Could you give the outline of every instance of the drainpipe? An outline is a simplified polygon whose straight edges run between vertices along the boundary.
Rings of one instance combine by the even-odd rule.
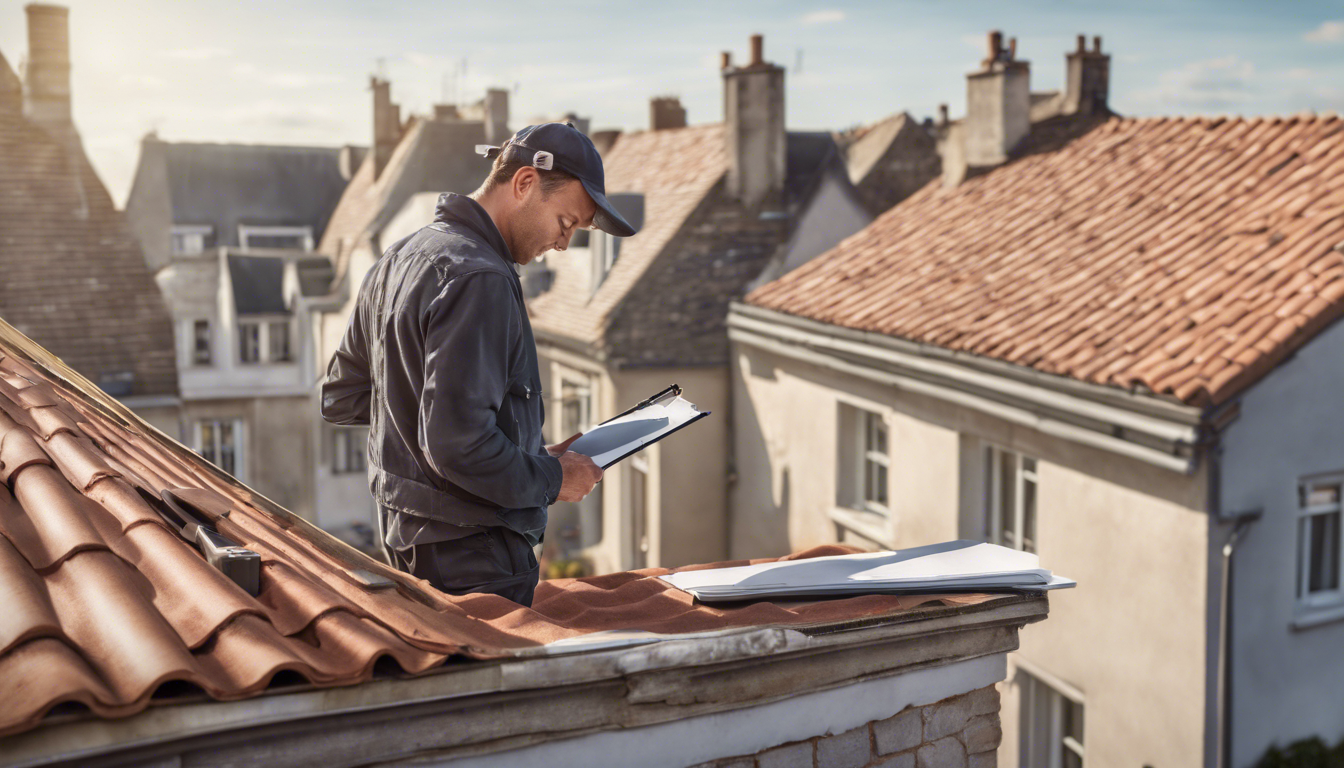
[[[1218,694],[1218,715],[1217,768],[1228,768],[1230,758],[1232,717],[1232,685],[1230,665],[1230,656],[1232,647],[1231,630],[1232,609],[1230,597],[1233,557],[1236,545],[1246,528],[1261,517],[1262,510],[1237,515],[1235,524],[1222,549],[1222,570],[1220,604]]]

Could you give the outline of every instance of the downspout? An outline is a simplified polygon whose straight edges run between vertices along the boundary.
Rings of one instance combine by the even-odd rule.
[[[1217,768],[1227,768],[1230,759],[1232,715],[1232,683],[1230,671],[1230,655],[1232,646],[1231,629],[1231,608],[1230,592],[1232,581],[1232,560],[1236,545],[1246,528],[1259,518],[1261,512],[1257,511],[1239,516],[1222,549],[1222,567],[1219,634],[1218,711]]]

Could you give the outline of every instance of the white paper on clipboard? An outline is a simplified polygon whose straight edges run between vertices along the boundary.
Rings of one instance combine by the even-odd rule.
[[[673,397],[664,398],[629,412],[594,427],[569,446],[569,450],[591,457],[596,464],[604,469],[644,447],[709,414],[677,394]]]

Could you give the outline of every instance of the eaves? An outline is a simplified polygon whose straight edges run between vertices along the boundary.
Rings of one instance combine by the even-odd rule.
[[[859,331],[735,302],[731,307],[728,322],[730,340],[794,359],[954,404],[1071,441],[1186,474],[1196,471],[1204,411],[1170,398],[1097,385],[1037,371],[1030,368],[865,331]]]

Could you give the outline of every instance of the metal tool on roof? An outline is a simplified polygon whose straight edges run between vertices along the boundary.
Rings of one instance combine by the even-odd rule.
[[[213,522],[206,514],[179,496],[171,489],[163,489],[158,496],[163,504],[151,504],[170,527],[175,530],[200,551],[209,564],[251,595],[259,594],[260,555],[256,552],[245,548],[217,531]],[[143,495],[153,501],[148,492],[141,491]]]

